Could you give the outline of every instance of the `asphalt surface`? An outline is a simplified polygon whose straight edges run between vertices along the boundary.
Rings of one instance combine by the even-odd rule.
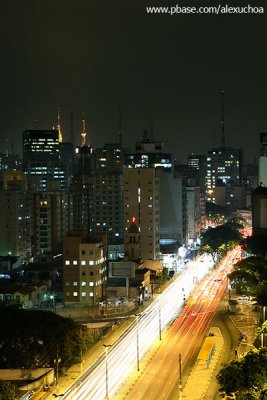
[[[238,354],[244,353],[252,348],[252,343],[256,332],[258,315],[253,310],[253,306],[246,302],[238,304],[236,315],[229,315],[227,308],[227,295],[226,293],[211,323],[211,327],[218,327],[222,334],[224,341],[223,350],[219,356],[215,366],[212,378],[209,383],[205,397],[202,397],[203,400],[218,400],[221,398],[219,392],[219,387],[216,380],[216,376],[222,367],[228,364],[235,356],[235,349],[238,349]],[[83,366],[78,365],[73,366],[70,370],[66,371],[65,375],[59,378],[59,383],[57,388],[51,388],[53,393],[49,393],[43,398],[50,399],[55,398],[52,394],[59,394],[63,393],[71,383],[81,375],[81,371],[87,369],[103,351],[103,344],[106,340],[113,341],[124,331],[124,325],[123,321],[117,330],[110,331],[104,339],[99,341],[84,357]],[[246,341],[240,341],[240,336],[241,332],[246,334]],[[152,357],[157,348],[153,348],[147,356]],[[130,322],[125,321],[125,327]],[[189,376],[190,370],[187,371]]]

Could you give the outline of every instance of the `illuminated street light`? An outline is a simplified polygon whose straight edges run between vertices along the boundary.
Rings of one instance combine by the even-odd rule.
[[[103,344],[103,345],[105,348],[105,352],[106,368],[106,400],[109,400],[108,391],[108,348],[112,346],[110,345]]]
[[[49,297],[49,298],[51,302],[53,312],[54,311],[56,310],[55,305],[55,295],[53,294],[52,293]]]

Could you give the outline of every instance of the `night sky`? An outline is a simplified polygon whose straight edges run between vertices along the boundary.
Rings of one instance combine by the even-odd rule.
[[[220,145],[221,90],[225,90],[225,129],[227,145],[244,148],[246,161],[251,162],[259,153],[259,131],[267,131],[267,6],[264,14],[252,15],[147,15],[145,5],[173,6],[177,2],[161,0],[9,0],[1,3],[0,37],[1,63],[0,152],[13,144],[15,152],[21,153],[22,131],[26,129],[46,129],[56,125],[58,105],[61,111],[63,138],[68,142],[70,130],[70,108],[73,108],[75,137],[78,145],[83,110],[85,115],[88,138],[94,148],[115,141],[118,130],[118,104],[121,103],[124,144],[133,148],[135,141],[142,138],[143,129],[147,127],[150,118],[153,122],[155,140],[164,141],[166,151],[172,151],[178,160],[184,161],[189,153],[205,153],[214,145]],[[177,3],[181,6],[211,5],[226,4],[226,0],[183,0]],[[264,0],[228,0],[229,5],[244,5],[264,6]]]

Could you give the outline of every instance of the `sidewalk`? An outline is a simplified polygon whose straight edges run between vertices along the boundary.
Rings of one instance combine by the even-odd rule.
[[[182,399],[195,400],[200,400],[204,399],[212,379],[215,369],[220,358],[224,343],[223,337],[219,328],[215,327],[211,327],[209,332],[214,334],[215,346],[215,350],[208,368],[206,361],[197,359],[186,382],[182,392]]]
[[[215,377],[214,372],[218,366],[224,343],[220,329],[216,327],[211,327],[210,332],[214,333],[215,345],[215,350],[208,369],[205,361],[197,360],[191,371],[183,388],[182,399],[189,400],[204,400],[210,384]],[[77,364],[68,369],[64,375],[59,378],[57,387],[54,387],[42,399],[51,400],[55,398],[53,394],[59,395],[64,393],[81,374],[93,364],[95,360],[103,354],[103,344],[113,344],[132,320],[131,318],[125,320],[121,321],[121,325],[115,330],[110,330],[103,339],[98,341],[84,357],[82,365]],[[253,341],[256,335],[257,327],[258,314],[254,309],[253,305],[248,303],[240,303],[237,309],[237,313],[229,316],[239,332],[245,334],[246,340],[241,341],[238,347],[238,356],[246,352],[253,348]],[[162,341],[156,341],[144,357],[140,365],[140,371],[132,374],[117,394],[111,400],[119,400],[127,398],[127,394],[146,366],[151,360],[160,346],[164,343],[165,335],[164,331]]]
[[[63,376],[59,376],[58,382],[58,386],[52,386],[51,389],[42,399],[49,400],[55,399],[54,395],[60,395],[64,394],[67,389],[73,384],[75,380],[79,378],[104,352],[103,344],[112,344],[116,341],[126,328],[132,321],[132,318],[129,318],[122,321],[119,327],[114,330],[110,330],[105,336],[96,343],[93,346],[84,356],[81,364],[76,364],[71,367],[67,370]]]
[[[237,307],[237,313],[229,316],[233,323],[244,339],[240,341],[238,348],[238,355],[242,355],[242,354],[247,352],[253,348],[253,343],[257,333],[259,317],[259,311],[255,311],[255,305],[249,302],[240,302]]]

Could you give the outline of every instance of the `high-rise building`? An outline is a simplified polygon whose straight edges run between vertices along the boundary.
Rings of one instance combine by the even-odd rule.
[[[122,170],[125,163],[125,150],[120,144],[114,143],[104,144],[104,147],[93,150],[95,162],[95,169],[101,176],[102,172],[107,173],[117,172],[122,173]]]
[[[89,215],[90,221],[89,226],[90,232],[99,234],[105,232],[107,233],[108,245],[123,243],[124,237],[124,219],[123,215],[124,211],[124,201],[123,192],[124,188],[123,181],[123,177],[122,173],[110,172],[112,173],[102,171],[101,175],[96,173],[90,179],[89,204],[90,202]]]
[[[22,161],[19,155],[17,154],[11,154],[7,152],[8,153],[0,153],[0,172],[10,171],[14,171],[21,170],[22,168]]]
[[[163,169],[171,172],[173,166],[172,157],[170,153],[165,153],[163,150],[163,143],[154,141],[148,137],[147,131],[145,129],[142,141],[136,143],[135,149],[135,153],[126,154],[125,165],[131,168],[149,168],[153,167],[157,169]]]
[[[21,174],[21,171],[15,171],[13,172],[8,172],[4,173],[4,190],[0,190],[0,218],[1,222],[0,237],[0,255],[6,256],[8,254],[22,257],[26,262],[31,256],[31,236],[30,213],[30,207],[31,201],[30,196],[26,191],[25,180]]]
[[[206,189],[206,200],[209,202],[218,204],[218,205],[233,209],[239,208],[243,208],[245,204],[245,189],[243,179],[243,154],[241,149],[235,149],[226,145],[224,109],[224,91],[221,92],[222,108],[221,131],[221,140],[220,147],[214,148],[207,153],[207,166]]]
[[[91,306],[95,306],[100,301],[106,298],[107,278],[106,255],[106,239],[105,235],[92,235],[88,236],[86,232],[71,232],[64,238],[63,249],[63,282],[64,286],[63,293],[65,304],[78,303],[87,304]]]
[[[15,154],[11,154],[8,152],[4,153],[0,153],[0,189],[2,189],[3,185],[3,173],[9,171],[15,171],[22,170],[22,161],[19,155]]]
[[[103,148],[96,148],[93,153],[94,157],[94,169],[90,179],[90,192],[89,196],[90,205],[89,209],[90,215],[90,232],[99,234],[107,232],[108,245],[122,244],[124,240],[124,219],[123,215],[124,211],[123,200],[123,172],[125,150],[117,143],[106,144]]]
[[[65,160],[60,158],[60,153],[58,135],[58,130],[28,130],[23,132],[23,169],[27,175],[28,179],[29,190],[34,191],[46,191],[50,181],[57,185],[58,189],[62,191],[66,190],[67,183],[66,182],[66,171]]]
[[[158,259],[160,251],[159,244],[160,234],[159,230],[160,226],[159,195],[159,180],[156,174],[155,168],[125,168],[123,172],[124,174],[124,206],[125,210],[124,214],[125,222],[125,243],[129,243],[128,230],[132,223],[133,216],[140,233],[140,242],[141,244],[140,255],[142,259]]]
[[[261,186],[252,191],[252,222],[253,234],[256,234],[267,235],[267,188]]]
[[[82,181],[84,176],[89,176],[92,174],[93,168],[93,150],[91,145],[87,143],[87,134],[85,126],[85,121],[84,116],[82,122],[81,141],[81,145],[75,148],[75,152],[73,160],[73,173],[74,177],[80,177],[81,183]]]
[[[187,212],[186,185],[183,176],[177,175],[172,172],[161,171],[157,171],[157,176],[159,180],[160,196],[160,239],[161,243],[177,242],[177,246],[186,243],[187,233]]]
[[[207,166],[206,189],[206,201],[232,208],[243,208],[244,204],[243,168],[243,164],[242,151],[239,149],[234,149],[230,147],[222,147],[213,149],[207,153]],[[238,192],[238,197],[236,197]]]
[[[55,256],[62,253],[63,237],[66,236],[69,231],[73,229],[73,197],[71,193],[53,192],[45,192],[43,193],[33,193],[32,208],[32,234],[33,232],[32,248],[34,257],[44,259]]]
[[[261,132],[260,135],[260,144],[261,146],[260,151],[260,155],[263,156],[267,157],[267,132]]]
[[[260,135],[260,149],[259,168],[259,185],[267,187],[267,133],[265,132],[261,132]]]
[[[187,201],[187,227],[188,241],[190,244],[195,243],[200,239],[201,233],[203,231],[205,224],[205,209],[204,198],[203,194],[200,189],[200,187],[190,187],[186,187]]]
[[[203,193],[205,193],[206,189],[206,185],[207,165],[207,159],[206,155],[192,154],[188,156],[187,161],[188,166],[195,168],[198,172],[198,185]]]

